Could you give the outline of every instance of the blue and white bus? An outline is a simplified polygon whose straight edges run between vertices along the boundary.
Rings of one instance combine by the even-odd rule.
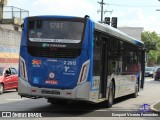
[[[102,102],[106,107],[111,107],[115,98],[131,94],[136,97],[140,89],[143,89],[144,83],[145,55],[145,48],[144,43],[125,34],[118,30],[107,25],[98,23],[93,21],[86,15],[84,18],[68,16],[37,16],[25,18],[22,31],[22,36],[20,48],[19,75],[19,80],[18,93],[21,97],[38,98],[45,97],[50,103],[55,104],[71,101],[86,101],[96,103]]]

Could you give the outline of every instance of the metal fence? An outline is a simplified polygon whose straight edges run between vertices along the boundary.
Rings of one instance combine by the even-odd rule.
[[[2,10],[3,8],[3,19],[13,19],[15,17],[22,19],[24,19],[24,18],[29,16],[29,11],[15,7],[11,6],[3,6]]]

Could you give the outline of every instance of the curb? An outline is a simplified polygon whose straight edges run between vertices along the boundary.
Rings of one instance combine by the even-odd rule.
[[[154,106],[158,105],[159,103],[160,105],[160,101],[159,101],[155,103],[150,106],[150,109],[155,112],[160,113],[160,107],[158,111]]]

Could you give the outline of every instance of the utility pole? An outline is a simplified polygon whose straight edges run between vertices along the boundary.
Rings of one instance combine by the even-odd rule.
[[[113,11],[114,10],[111,11],[103,10],[103,5],[107,4],[103,2],[103,0],[101,2],[97,2],[100,4],[101,8],[102,9],[97,11],[98,13],[101,12],[101,18],[100,23],[104,23],[103,14],[106,14],[104,13],[108,12],[112,13]]]
[[[103,11],[104,13],[103,9],[103,5],[105,5],[105,2],[104,4],[103,0],[101,2],[97,2],[100,4],[101,8],[100,13],[101,11],[101,22],[103,22]],[[99,11],[98,10],[98,12],[99,12]]]
[[[0,20],[4,19],[3,18],[3,8],[5,4],[6,6],[7,1],[5,0],[0,0]]]

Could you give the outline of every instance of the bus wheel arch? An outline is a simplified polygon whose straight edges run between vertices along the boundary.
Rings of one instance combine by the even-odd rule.
[[[115,79],[114,78],[110,81],[114,83],[113,84],[114,90],[113,88],[114,92],[113,91],[114,94],[114,99],[115,97],[115,93],[116,89],[115,85],[116,87],[115,83]]]
[[[136,98],[138,95],[138,84],[136,84],[135,91],[132,95],[133,98]]]
[[[140,90],[141,82],[140,77],[140,75],[137,79],[138,89],[138,93]]]
[[[115,81],[116,80],[112,79],[109,86],[108,96],[106,97],[108,97],[107,101],[104,102],[105,107],[110,108],[112,107],[114,101],[115,95]]]

